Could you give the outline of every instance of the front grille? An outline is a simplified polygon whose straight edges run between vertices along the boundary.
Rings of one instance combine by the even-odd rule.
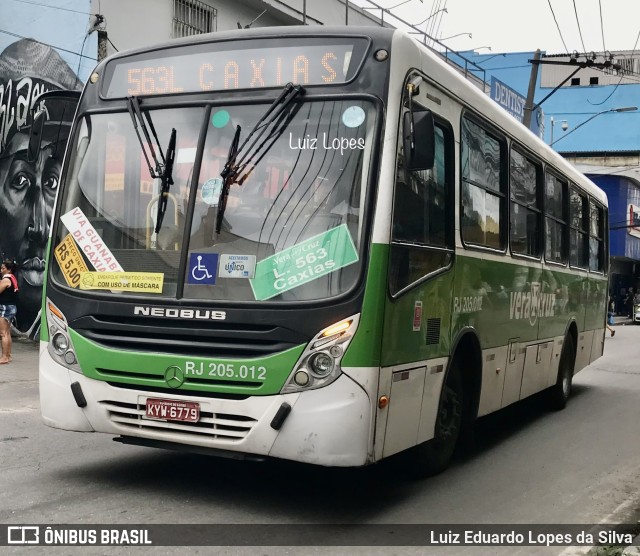
[[[307,342],[308,338],[299,332],[281,327],[268,325],[234,324],[221,322],[169,321],[162,319],[108,316],[86,316],[76,319],[70,324],[80,335],[105,347],[114,349],[199,357],[232,358],[250,358],[263,357],[284,351]]]
[[[216,392],[207,392],[199,390],[194,390],[182,387],[179,392],[181,396],[186,396],[203,397],[215,399],[244,400],[248,398],[249,394],[240,394]],[[132,384],[121,382],[114,382],[102,377],[109,385],[115,388],[135,390],[138,391],[142,388],[139,384]],[[166,395],[168,391],[167,386],[158,387],[145,384],[143,388],[145,392],[153,392]],[[136,378],[141,378],[137,374]]]
[[[205,386],[209,387],[216,386],[241,386],[247,388],[258,388],[262,387],[264,383],[259,381],[243,380],[226,380],[202,378],[193,379],[186,378],[183,385],[184,389],[196,386]],[[161,372],[155,373],[146,373],[144,374],[113,369],[101,368],[95,368],[101,380],[135,379],[147,379],[164,381],[164,368]]]
[[[196,423],[173,421],[163,421],[146,419],[146,404],[138,404],[126,403],[108,400],[103,400],[98,403],[107,411],[110,421],[121,429],[125,429],[131,434],[139,433],[143,431],[154,433],[160,432],[172,434],[180,434],[181,438],[189,437],[194,440],[205,438],[223,440],[231,442],[239,442],[249,434],[257,422],[254,418],[242,415],[205,412],[200,412],[200,420]]]

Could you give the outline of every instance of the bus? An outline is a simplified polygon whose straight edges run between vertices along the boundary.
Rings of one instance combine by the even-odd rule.
[[[309,26],[253,29],[202,35],[116,55],[99,63],[82,92],[65,155],[51,231],[42,315],[39,373],[42,416],[46,425],[65,430],[108,433],[121,443],[257,460],[275,458],[325,466],[362,467],[397,454],[411,472],[426,476],[443,471],[477,419],[539,392],[557,409],[568,403],[573,375],[603,354],[608,279],[607,195],[436,54],[399,29]]]

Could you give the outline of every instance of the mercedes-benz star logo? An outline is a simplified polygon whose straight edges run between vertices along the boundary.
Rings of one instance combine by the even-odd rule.
[[[172,388],[178,388],[183,385],[185,378],[184,373],[180,367],[175,366],[171,366],[166,369],[164,377],[167,384]]]

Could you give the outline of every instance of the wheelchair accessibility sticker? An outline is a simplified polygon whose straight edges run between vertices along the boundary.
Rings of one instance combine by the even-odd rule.
[[[219,255],[215,253],[191,253],[189,261],[189,274],[187,282],[190,284],[194,284],[215,285],[218,267],[218,261]]]

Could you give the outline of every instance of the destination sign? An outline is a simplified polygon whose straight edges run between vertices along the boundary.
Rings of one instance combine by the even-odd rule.
[[[347,82],[354,77],[363,59],[368,43],[367,39],[352,38],[344,39],[324,40],[321,45],[317,39],[299,39],[219,42],[177,47],[115,59],[107,63],[102,88],[102,96],[108,98],[119,98],[142,95],[157,95],[284,86],[288,82],[305,85],[336,84]]]

